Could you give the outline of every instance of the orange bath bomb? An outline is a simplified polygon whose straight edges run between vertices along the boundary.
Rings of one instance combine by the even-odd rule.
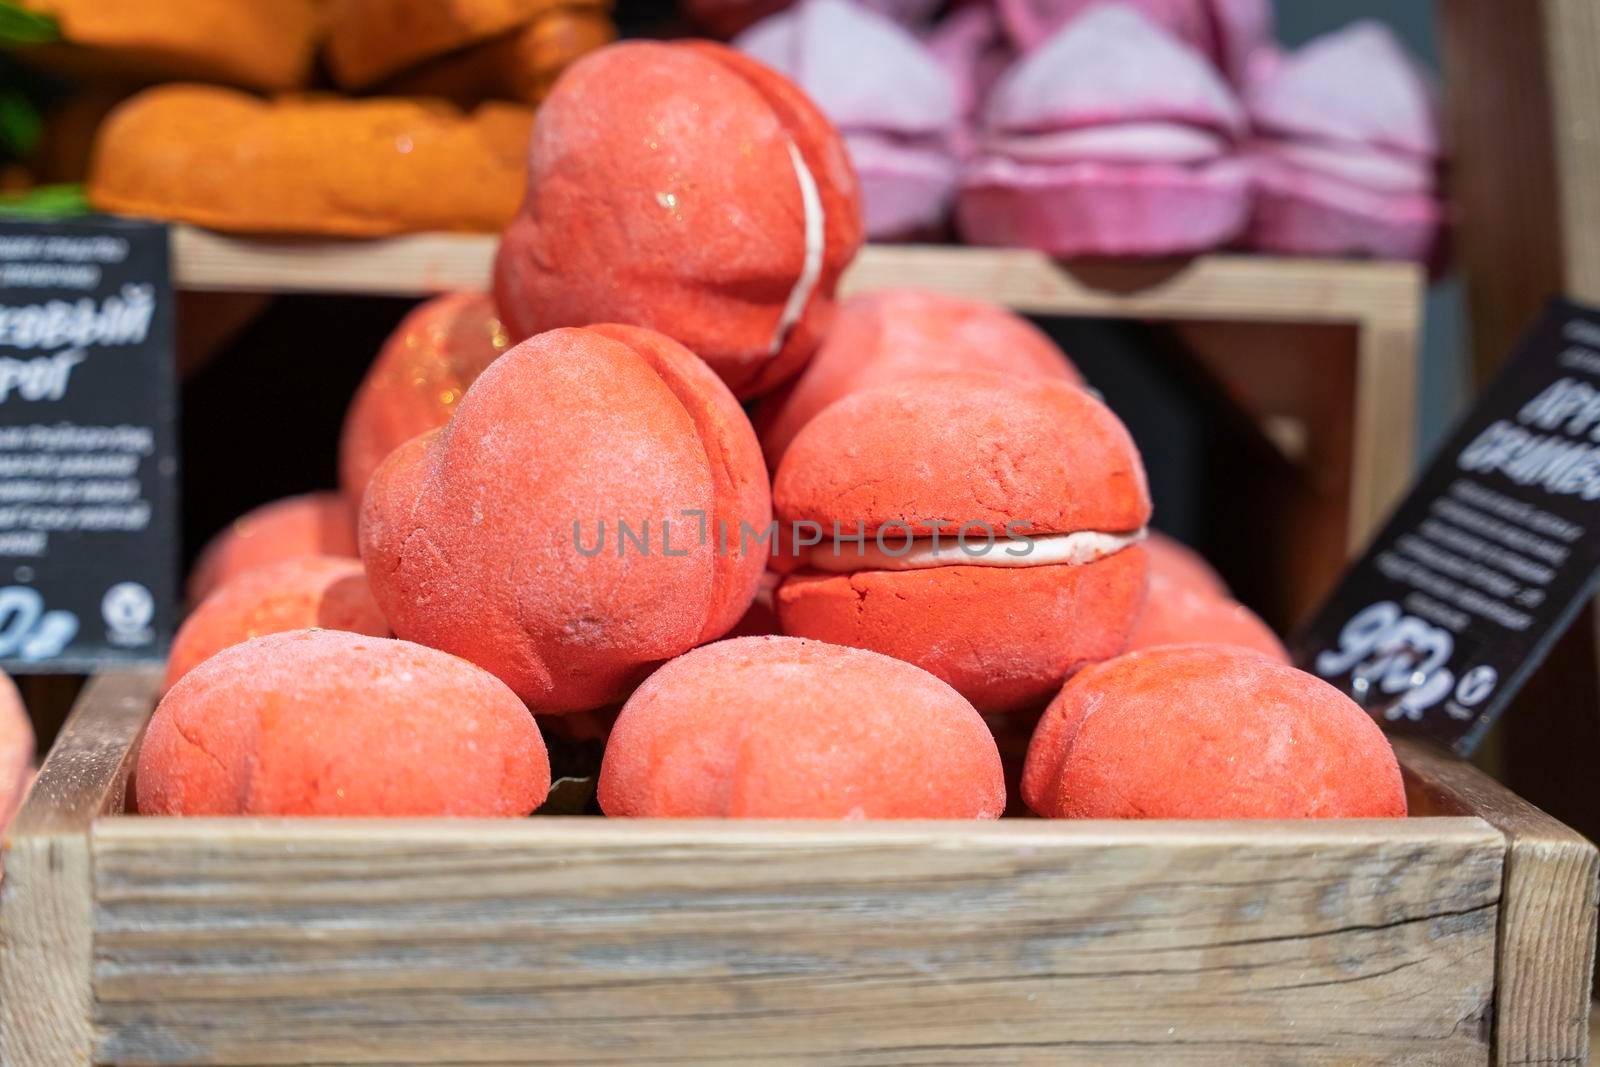
[[[1088,669],[1071,679],[1047,710],[1031,742],[1022,783],[1024,800],[1045,817],[1173,819],[1399,817],[1407,812],[1401,773],[1394,755],[1379,726],[1349,698],[1320,679],[1247,650],[1213,645],[1163,647],[1131,653]]]
[[[458,399],[484,369],[511,344],[487,293],[470,291],[445,294],[422,303],[405,317],[384,345],[353,398],[345,418],[340,445],[340,482],[352,508],[359,508],[362,495],[374,471],[388,454],[411,438],[447,423]]]
[[[629,699],[614,726],[601,769],[598,800],[608,816],[804,818],[997,818],[1006,805],[1004,783],[996,744],[978,713],[947,685],[918,668],[874,653],[785,637],[751,637],[725,641],[692,651],[657,670]]]
[[[778,589],[778,611],[784,633],[867,648],[915,663],[947,681],[985,713],[1016,711],[1044,701],[1076,670],[1124,650],[1144,599],[1147,565],[1140,534],[1151,512],[1140,456],[1122,423],[1093,395],[1064,381],[969,373],[918,377],[856,393],[826,408],[798,433],[780,465],[774,491],[776,511],[785,531],[810,523],[823,536]]]
[[[379,604],[397,635],[460,655],[500,676],[540,715],[590,709],[621,700],[658,663],[729,631],[752,602],[766,559],[765,549],[741,538],[741,523],[764,533],[770,521],[770,492],[754,431],[730,392],[693,353],[661,334],[637,327],[607,325],[549,331],[516,346],[491,365],[466,392],[448,426],[409,442],[384,461],[368,489],[361,518],[362,555]]]
[[[1286,649],[1268,626],[1249,609],[1227,597],[1198,592],[1179,584],[1165,574],[1158,571],[1152,563],[1146,604],[1128,646],[1130,651],[1166,645],[1216,644],[1244,647],[1258,652],[1287,665],[1290,659]]]
[[[188,594],[191,603],[198,603],[228,579],[261,566],[309,555],[323,555],[354,558],[358,555],[355,512],[337,492],[316,492],[276,500],[251,510],[214,537],[202,550],[189,577]]]
[[[253,569],[226,581],[203,601],[177,631],[168,661],[165,683],[168,688],[191,669],[222,650],[263,635],[297,629],[316,628],[345,631],[375,637],[389,637],[389,629],[369,589],[364,569],[358,559],[323,556],[307,556]]]
[[[36,741],[30,718],[17,687],[7,675],[0,673],[0,826],[4,825],[20,804],[31,779],[30,767],[35,755]]]
[[[1152,579],[1159,575],[1176,587],[1215,597],[1228,598],[1231,593],[1226,583],[1206,559],[1192,548],[1161,532],[1151,530],[1146,541],[1146,548],[1149,555]]]
[[[796,373],[814,350],[832,314],[835,284],[863,240],[859,191],[842,140],[813,104],[783,76],[737,52],[708,42],[626,41],[592,52],[567,69],[539,110],[531,143],[526,197],[496,254],[494,293],[515,338],[558,327],[612,321],[651,327],[677,339],[703,358],[741,398],[772,389]]]
[[[225,650],[185,675],[157,706],[138,755],[137,810],[156,815],[524,816],[544,801],[550,784],[549,758],[532,716],[502,682],[456,657],[411,643],[325,630],[298,630],[263,637]]]
[[[1022,377],[1052,378],[1080,384],[1081,378],[1064,353],[1045,334],[1027,320],[998,305],[914,289],[894,289],[860,295],[841,302],[835,318],[816,353],[796,380],[761,402],[753,419],[770,467],[776,470],[785,450],[801,428],[826,406],[852,393],[919,374],[950,371],[994,371]]]

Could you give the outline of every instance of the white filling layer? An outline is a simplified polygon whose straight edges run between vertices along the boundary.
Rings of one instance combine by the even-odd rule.
[[[893,529],[885,530],[881,548],[874,535],[866,535],[862,543],[842,538],[808,547],[803,562],[814,569],[832,573],[846,573],[863,570],[903,571],[948,566],[1026,567],[1054,565],[1078,565],[1096,562],[1145,539],[1146,531],[1142,529],[1128,533],[1089,531],[1008,538],[1004,529],[995,529],[992,544],[986,530],[973,527],[963,543],[954,530],[940,535],[936,548],[931,537],[913,539],[908,549],[902,533]]]
[[[769,355],[776,355],[782,348],[790,331],[799,320],[820,278],[825,244],[825,215],[819,192],[813,176],[792,140],[786,144],[800,189],[804,214],[805,257],[802,270],[788,297],[769,349]]]

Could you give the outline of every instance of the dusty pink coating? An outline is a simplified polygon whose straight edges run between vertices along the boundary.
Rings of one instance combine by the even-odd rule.
[[[964,173],[957,205],[958,228],[968,241],[991,246],[1036,248],[1056,256],[1148,256],[1186,253],[1221,246],[1236,237],[1249,221],[1251,171],[1242,160],[1228,158],[1197,166],[1163,163],[1133,164],[1090,161],[1025,165],[1005,158],[989,157],[975,163]]]
[[[1152,579],[1159,575],[1165,581],[1176,587],[1219,598],[1231,597],[1231,592],[1223,578],[1200,553],[1172,537],[1157,530],[1150,530],[1144,545],[1148,554]]]
[[[540,109],[530,148],[527,196],[496,252],[494,289],[497,306],[513,338],[555,328],[613,321],[656,328],[690,347],[741,396],[753,396],[782,384],[808,360],[832,315],[834,287],[862,240],[859,189],[841,137],[813,103],[787,79],[754,59],[710,42],[624,41],[590,53],[567,69]]]
[[[355,513],[339,493],[328,491],[292,496],[261,505],[242,516],[217,535],[202,550],[189,577],[187,594],[192,603],[198,603],[227,579],[259,566],[307,555],[327,555],[354,558],[358,555]]]
[[[169,654],[165,683],[169,687],[200,662],[226,648],[263,635],[295,629],[318,628],[347,631],[377,637],[391,636],[389,628],[372,595],[360,560],[326,556],[306,556],[252,569],[227,580],[200,603],[179,628]]]
[[[859,295],[842,302],[833,326],[804,372],[784,389],[762,400],[753,418],[770,468],[776,470],[786,448],[803,426],[827,406],[852,393],[922,374],[950,371],[992,371],[1024,377],[1051,378],[1074,383],[1082,380],[1069,359],[1043,332],[1022,317],[998,305],[915,289],[887,289]]]
[[[720,642],[693,651],[660,668],[629,699],[611,732],[598,786],[602,809],[611,816],[711,816],[785,818],[997,818],[1005,807],[1004,781],[996,744],[977,712],[951,688],[917,667],[872,652],[786,637],[749,637]]]
[[[1039,721],[1021,779],[1024,798],[1032,809],[1045,817],[1178,819],[1396,817],[1407,814],[1404,786],[1395,756],[1378,725],[1349,698],[1320,679],[1251,651],[1217,645],[1163,646],[1130,653],[1089,668],[1070,679]]]
[[[140,749],[137,776],[137,809],[149,815],[525,816],[544,801],[550,782],[547,753],[531,714],[501,681],[460,659],[416,644],[325,630],[299,630],[266,636],[225,650],[189,672],[159,703]]]
[[[1150,499],[1142,463],[1127,429],[1104,404],[1082,388],[1061,380],[1020,378],[996,373],[966,372],[920,376],[856,392],[821,411],[793,440],[778,471],[773,495],[779,519],[817,521],[830,531],[835,520],[851,531],[859,520],[869,534],[890,522],[903,522],[919,533],[932,533],[931,520],[990,523],[997,538],[1005,537],[1008,522],[1024,523],[1013,531],[1035,535],[1090,530],[1112,532],[1140,530],[1150,518]]]
[[[18,689],[9,676],[0,672],[0,826],[4,825],[19,806],[31,781],[30,768],[35,755],[36,740],[31,721]]]
[[[1127,647],[1131,651],[1165,645],[1218,644],[1247,648],[1287,665],[1291,660],[1282,643],[1265,622],[1244,606],[1228,598],[1186,588],[1152,566],[1145,604]]]
[[[754,597],[767,556],[760,550],[745,552],[741,524],[762,532],[771,520],[768,483],[753,429],[727,388],[686,349],[662,335],[633,326],[551,330],[513,348],[485,370],[462,399],[449,426],[401,446],[375,474],[362,509],[362,553],[375,596],[397,634],[462,656],[501,677],[540,715],[585,710],[621,700],[657,664],[731,629]],[[623,542],[618,523],[626,521],[635,540]]]
[[[1242,106],[1223,78],[1200,52],[1167,33],[1137,9],[1120,5],[1098,5],[1088,10],[1020,60],[996,82],[985,108],[985,124],[992,130],[1037,131],[1134,122],[1171,122],[1207,128],[1229,134],[1242,133],[1246,122]]]

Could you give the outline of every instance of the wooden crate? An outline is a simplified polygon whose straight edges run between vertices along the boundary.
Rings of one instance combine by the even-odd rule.
[[[1417,377],[1416,365],[1423,279],[1415,265],[1223,255],[1171,261],[1061,264],[1037,252],[948,246],[867,246],[841,281],[844,294],[889,286],[914,286],[997,302],[1035,315],[1139,320],[1164,325],[1279,450],[1295,477],[1263,490],[1273,512],[1243,532],[1263,539],[1240,550],[1251,568],[1267,572],[1254,605],[1282,630],[1314,608],[1411,479]],[[179,287],[200,292],[321,292],[419,296],[451,288],[483,288],[487,283],[496,239],[484,236],[425,234],[375,241],[279,240],[230,237],[182,225],[174,230],[174,264]]]
[[[122,672],[92,682],[8,837],[0,896],[0,1054],[6,1064],[640,1064],[644,1063],[975,1064],[1580,1064],[1584,1061],[1598,856],[1591,845],[1466,765],[1401,744],[1413,819],[1307,822],[742,823],[738,821],[173,819],[122,815],[135,745],[153,704],[157,675]]]

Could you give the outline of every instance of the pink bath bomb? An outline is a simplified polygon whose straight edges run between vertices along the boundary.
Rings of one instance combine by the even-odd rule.
[[[420,645],[329,630],[301,630],[269,635],[225,650],[191,670],[161,699],[139,752],[136,790],[142,815],[525,816],[544,802],[551,781],[546,748],[530,713],[503,683],[463,660]]]
[[[1405,816],[1407,809],[1402,778],[1394,753],[1378,725],[1345,695],[1322,680],[1248,650],[1217,645],[1165,646],[1131,653],[1086,669],[1070,679],[1045,712],[1030,747],[1022,781],[1023,798],[1037,814],[1056,818],[1275,819]]]
[[[914,666],[872,652],[786,637],[749,637],[704,646],[667,664],[648,679],[627,702],[611,733],[599,780],[599,804],[611,816],[802,818],[998,818],[1006,803],[1003,775],[994,740],[977,712],[949,686]]]

